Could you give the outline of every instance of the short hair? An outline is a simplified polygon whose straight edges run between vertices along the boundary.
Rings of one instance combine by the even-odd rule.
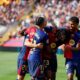
[[[37,17],[35,23],[37,23],[35,24],[39,26],[42,25],[45,20],[45,18],[43,17]]]
[[[77,24],[79,24],[79,18],[75,16],[72,17],[68,20],[71,21]]]

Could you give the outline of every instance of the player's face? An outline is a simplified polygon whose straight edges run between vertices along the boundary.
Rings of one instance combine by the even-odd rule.
[[[45,20],[43,24],[43,29],[47,24],[47,20]]]
[[[70,21],[68,23],[70,24],[68,24],[71,30],[76,30],[78,25],[74,22]]]

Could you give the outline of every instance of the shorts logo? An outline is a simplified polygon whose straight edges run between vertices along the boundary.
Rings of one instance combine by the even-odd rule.
[[[75,42],[72,38],[69,42],[69,43],[71,46],[75,45]]]
[[[44,60],[44,67],[47,67],[49,64],[49,60]]]
[[[42,74],[44,71],[44,66],[42,65],[40,65],[40,70]]]
[[[68,69],[69,68],[69,64],[66,64],[66,73]]]
[[[22,71],[25,72],[27,67],[24,65],[22,67]]]
[[[50,47],[51,45],[51,48],[56,48],[56,43],[51,43]]]

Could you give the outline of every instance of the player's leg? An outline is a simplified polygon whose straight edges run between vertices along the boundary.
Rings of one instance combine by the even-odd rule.
[[[45,80],[56,80],[56,73],[51,71],[51,68],[50,70],[48,69]]]
[[[41,74],[41,70],[42,66],[41,68],[41,62],[36,60],[34,61],[30,60],[32,61],[28,60],[28,64],[30,76],[31,76],[31,80],[43,80],[42,77],[43,75]]]
[[[51,75],[51,80],[56,80],[57,67],[57,58],[55,56],[55,58],[51,60],[51,72],[52,70]]]
[[[46,69],[44,75],[45,73],[44,80],[56,80],[56,72],[52,72],[50,68],[50,71],[48,68]]]
[[[67,80],[73,80],[73,74],[72,73],[68,73],[67,76]]]
[[[25,74],[26,74],[28,69],[27,63],[28,62],[21,59],[18,60],[18,65],[17,76],[17,80],[24,80]]]
[[[67,80],[73,80],[74,70],[74,66],[72,62],[73,61],[66,60],[66,68],[67,76]]]
[[[56,80],[56,76],[57,68],[57,58],[53,58],[55,59],[44,60],[44,80]]]
[[[17,75],[17,79],[15,80],[24,80],[24,76],[20,75]]]
[[[51,70],[50,71],[48,67],[45,68],[44,69],[44,80],[49,80],[49,77],[51,80],[51,72],[50,74]]]
[[[80,62],[78,62],[78,65],[76,67],[76,74],[77,80],[80,80]]]
[[[51,74],[49,74],[51,70],[49,68],[49,60],[48,59],[44,59],[43,61],[44,71],[44,80],[48,80]]]
[[[33,72],[33,66],[34,66],[32,61],[28,60],[28,64],[29,72],[31,80],[35,80],[34,76],[32,76]]]

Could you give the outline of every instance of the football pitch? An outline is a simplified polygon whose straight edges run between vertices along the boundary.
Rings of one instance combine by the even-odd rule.
[[[17,72],[16,74],[17,68],[17,60],[18,52],[5,52],[7,51],[4,52],[0,51],[0,80],[16,80],[16,78]],[[58,55],[60,54],[57,55],[58,61],[58,65],[57,78],[56,80],[68,80],[66,78],[65,65],[64,66],[65,62],[63,55]],[[30,77],[28,73],[25,78],[25,80],[30,80]]]

